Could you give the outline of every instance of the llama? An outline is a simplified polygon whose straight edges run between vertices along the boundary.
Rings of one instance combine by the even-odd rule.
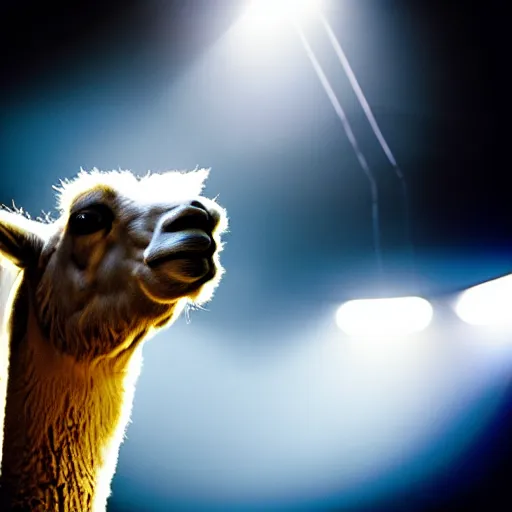
[[[18,212],[0,210],[0,298],[4,303],[4,320],[0,330],[0,401],[0,412],[0,433],[3,422],[3,455],[0,478],[0,509],[62,512],[105,511],[118,454],[131,411],[135,383],[140,371],[142,342],[163,327],[171,324],[188,304],[200,304],[210,299],[223,273],[219,258],[221,235],[227,228],[226,212],[214,201],[200,196],[208,171],[170,172],[138,178],[126,171],[101,172],[96,169],[90,172],[81,171],[74,180],[64,182],[57,188],[60,217],[54,222],[29,219]]]

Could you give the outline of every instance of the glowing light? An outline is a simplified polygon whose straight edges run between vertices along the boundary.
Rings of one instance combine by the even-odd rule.
[[[301,22],[319,12],[321,2],[318,0],[252,0],[249,5],[244,17],[245,21],[254,28],[261,29],[266,29],[270,26],[286,21]]]
[[[512,326],[512,315],[511,311],[512,297],[512,274],[470,288],[461,294],[455,307],[456,313],[463,321],[472,325],[481,325]]]
[[[431,304],[425,299],[418,297],[399,297],[393,298],[354,300],[346,302],[337,310],[336,319],[338,327],[351,336],[369,336],[382,337],[406,335],[421,331],[427,327],[432,319],[433,311]]]

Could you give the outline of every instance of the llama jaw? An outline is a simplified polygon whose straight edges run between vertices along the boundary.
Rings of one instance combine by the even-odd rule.
[[[179,253],[179,257],[159,261],[157,266],[152,268],[145,264],[141,265],[136,273],[140,288],[151,301],[160,304],[173,304],[181,297],[189,297],[206,283],[214,279],[218,270],[213,260],[214,256],[208,257],[192,256]]]

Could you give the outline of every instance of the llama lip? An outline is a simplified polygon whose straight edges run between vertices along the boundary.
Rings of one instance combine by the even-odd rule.
[[[206,257],[210,254],[213,241],[209,235],[204,231],[200,229],[190,229],[177,232],[159,233],[151,242],[144,252],[144,260],[145,264],[152,268],[156,267],[162,263],[173,260],[188,258],[202,258]]]

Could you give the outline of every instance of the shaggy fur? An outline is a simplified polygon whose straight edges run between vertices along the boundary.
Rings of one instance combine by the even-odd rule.
[[[0,211],[0,261],[0,317],[0,436],[3,428],[3,456],[0,480],[0,509],[63,512],[104,511],[117,461],[118,452],[131,411],[135,383],[140,371],[142,342],[158,329],[170,325],[188,303],[202,303],[210,299],[223,271],[217,256],[221,249],[220,236],[228,226],[224,210],[213,201],[199,196],[208,171],[172,172],[138,178],[127,172],[102,173],[94,169],[90,174],[82,171],[74,181],[60,183],[58,201],[61,216],[54,222],[33,221],[16,212]],[[83,229],[84,215],[89,224]]]

